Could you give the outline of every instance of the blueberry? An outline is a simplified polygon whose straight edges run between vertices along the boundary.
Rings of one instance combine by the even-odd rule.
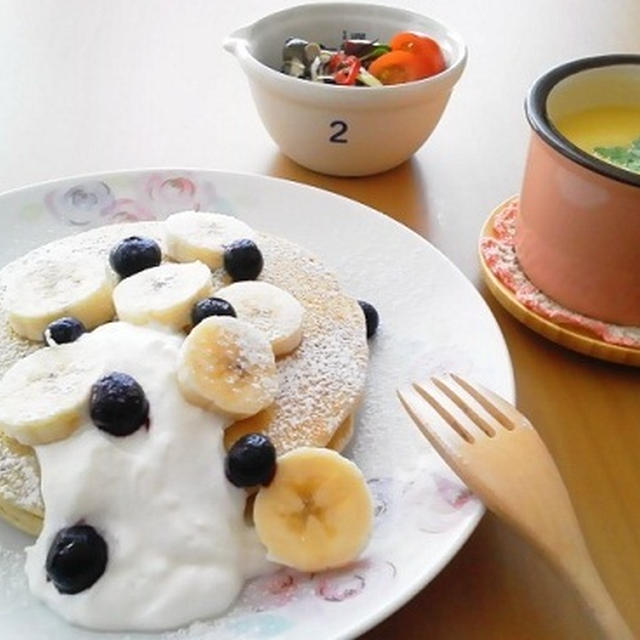
[[[213,297],[209,297],[195,303],[191,312],[191,316],[193,327],[209,316],[229,316],[236,317],[236,312],[232,305],[228,302],[220,298]]]
[[[244,436],[234,443],[227,455],[225,462],[225,472],[228,479],[232,484],[238,487],[250,487],[258,485],[268,486],[275,474],[276,468],[276,450],[272,443],[265,435],[258,433],[252,433]]]
[[[150,267],[158,266],[161,261],[161,250],[158,244],[153,239],[135,236],[131,236],[122,240],[122,241],[113,247],[110,253],[109,260],[112,267],[121,278],[125,278]]]
[[[130,435],[147,422],[149,409],[148,401],[142,388],[136,380],[127,374],[118,372],[112,372],[100,378],[91,388],[90,401],[90,415],[93,422],[98,428],[115,436],[123,436]]]
[[[366,335],[368,339],[375,335],[379,324],[379,316],[377,311],[374,306],[367,302],[362,300],[357,300],[364,313],[366,324]]]
[[[79,338],[86,330],[82,322],[72,317],[63,317],[51,322],[47,327],[44,334],[44,341],[48,344],[61,344],[73,342]]]
[[[108,558],[108,551],[106,543],[102,536],[92,527],[88,525],[75,525],[58,531],[49,549],[46,560],[46,570],[47,580],[52,581],[58,592],[65,594],[76,594],[89,588],[101,577],[105,570]]]
[[[252,240],[246,239],[239,239],[231,243],[225,247],[224,256],[224,267],[234,281],[253,280],[257,279],[263,268],[263,257],[258,247]]]

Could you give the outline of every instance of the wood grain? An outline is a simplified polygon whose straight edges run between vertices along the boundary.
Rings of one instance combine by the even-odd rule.
[[[297,4],[300,0],[246,0],[221,4],[210,0],[131,2],[124,0],[66,0],[63,6],[54,0],[3,0],[0,4],[0,40],[5,55],[0,56],[0,191],[66,175],[150,166],[188,166],[267,174],[318,186],[373,206],[416,230],[443,251],[479,287],[504,333],[514,365],[519,408],[532,420],[555,459],[567,485],[595,563],[621,611],[640,638],[640,406],[640,370],[600,361],[564,349],[526,328],[503,309],[482,283],[476,252],[477,236],[489,211],[519,188],[529,134],[522,107],[527,87],[548,67],[582,55],[638,50],[639,1],[635,0],[548,0],[462,2],[449,0],[403,0],[402,6],[439,17],[463,35],[469,47],[469,64],[433,136],[407,164],[380,176],[356,179],[328,178],[300,168],[279,153],[260,123],[246,83],[235,60],[221,49],[221,41],[232,30],[274,9]],[[404,639],[457,640],[589,640],[598,636],[573,595],[525,543],[489,514],[462,550],[444,571],[406,606],[365,636],[366,640]]]
[[[633,635],[618,610],[592,561],[565,485],[549,452],[531,422],[511,405],[494,393],[452,374],[414,382],[412,388],[398,390],[400,400],[418,428],[435,449],[456,473],[490,510],[527,540],[582,598],[585,609],[597,624],[605,637],[614,640],[633,640]]]

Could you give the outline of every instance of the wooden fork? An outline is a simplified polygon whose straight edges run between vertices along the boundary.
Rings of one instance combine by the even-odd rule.
[[[549,452],[529,421],[509,403],[492,392],[452,374],[448,376],[434,377],[427,383],[413,384],[412,388],[398,391],[399,398],[414,422],[440,455],[487,507],[521,533],[574,586],[589,611],[608,639],[616,640],[633,640],[634,636],[615,606],[591,560],[565,485]]]

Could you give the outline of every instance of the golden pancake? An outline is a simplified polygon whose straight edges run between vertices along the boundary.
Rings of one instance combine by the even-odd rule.
[[[355,425],[355,419],[353,415],[349,415],[343,422],[334,433],[331,439],[325,447],[333,449],[341,453],[349,443],[354,433]]]
[[[277,359],[279,389],[274,403],[259,414],[231,425],[225,432],[225,443],[229,445],[244,433],[262,431],[271,438],[279,454],[300,446],[327,446],[340,450],[347,444],[353,432],[353,415],[363,391],[368,357],[364,316],[356,301],[343,293],[334,274],[308,253],[289,241],[266,234],[258,234],[257,243],[264,257],[264,268],[259,278],[291,293],[304,306],[303,339],[296,350]],[[0,376],[19,359],[42,347],[42,343],[35,343],[18,336],[9,325],[4,303],[7,280],[19,270],[51,255],[101,256],[108,265],[108,254],[112,246],[126,236],[137,235],[155,238],[164,250],[164,227],[162,222],[139,222],[102,227],[58,240],[34,250],[0,270]],[[0,433],[0,515],[20,529],[36,535],[40,528],[43,510],[39,489],[39,467],[33,450]],[[228,276],[221,268],[211,274],[215,290],[230,283]]]

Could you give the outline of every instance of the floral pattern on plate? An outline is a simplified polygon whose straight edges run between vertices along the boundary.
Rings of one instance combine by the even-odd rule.
[[[115,202],[115,198],[110,187],[103,181],[90,181],[65,189],[60,189],[49,192],[45,198],[45,202],[51,213],[61,221],[72,226],[85,226],[107,217]]]
[[[140,179],[133,178],[129,181],[120,180],[117,184],[111,186],[104,181],[92,180],[76,184],[70,187],[54,189],[45,194],[44,201],[46,209],[62,224],[75,227],[89,227],[101,224],[163,219],[172,213],[184,210],[216,210],[219,204],[215,187],[212,182],[186,172],[154,172]]]
[[[459,314],[449,315],[449,286],[438,290],[439,305],[414,280],[400,287],[378,260],[365,256],[357,260],[349,288],[365,296],[373,279],[387,322],[372,349],[372,375],[360,416],[353,454],[365,472],[374,500],[375,522],[369,546],[358,561],[343,569],[311,574],[282,569],[248,582],[234,607],[218,619],[195,622],[187,628],[156,634],[95,634],[68,625],[34,601],[27,590],[21,560],[23,541],[10,543],[17,534],[0,526],[0,546],[10,544],[16,561],[0,564],[0,570],[12,589],[0,589],[0,626],[14,637],[83,639],[91,637],[124,638],[245,640],[348,637],[363,629],[363,620],[380,619],[418,591],[460,546],[482,515],[482,505],[426,445],[391,399],[393,390],[407,377],[407,363],[415,370],[463,369],[466,375],[478,374],[483,383],[509,391],[508,366],[490,331],[493,320],[485,321],[480,312],[470,312],[477,303],[474,294],[457,301]],[[161,219],[173,212],[186,209],[213,210],[240,216],[259,227],[264,216],[266,228],[289,229],[308,240],[309,249],[341,265],[341,242],[361,235],[363,219],[349,209],[358,205],[317,190],[299,191],[303,186],[256,177],[203,171],[151,170],[65,180],[28,189],[5,200],[9,222],[17,229],[29,220],[29,238],[3,246],[8,255],[67,233],[109,223]],[[440,280],[461,278],[454,269],[449,276],[443,258],[409,234],[404,234],[363,209],[361,215],[392,240],[389,250],[394,260],[403,256],[412,269],[437,268]],[[332,242],[324,243],[297,226],[315,229],[322,221]],[[407,329],[420,319],[428,342]],[[388,444],[380,450],[370,446],[381,439]],[[281,205],[296,202],[295,215]],[[305,209],[304,221],[298,222],[297,211]],[[441,319],[440,308],[447,308],[446,322]],[[436,321],[437,335],[428,329]],[[458,323],[467,314],[470,320]]]
[[[374,527],[370,544],[361,559],[343,568],[316,573],[304,573],[284,567],[273,573],[253,579],[245,586],[231,617],[213,621],[196,623],[200,633],[208,628],[214,638],[260,640],[285,633],[287,638],[297,638],[309,620],[322,620],[329,616],[348,616],[351,607],[361,599],[372,601],[383,598],[393,587],[406,561],[396,544],[389,546],[390,532],[403,529],[407,537],[442,535],[459,525],[478,505],[477,498],[447,469],[424,473],[421,467],[401,478],[393,477],[372,478],[368,481],[374,501]],[[178,633],[167,636],[167,640],[178,640],[183,637]]]

